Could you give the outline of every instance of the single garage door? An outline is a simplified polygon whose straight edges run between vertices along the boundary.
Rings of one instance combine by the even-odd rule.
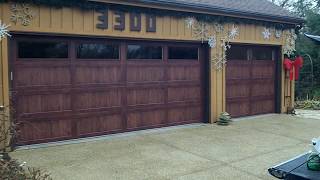
[[[227,53],[228,63],[226,73],[226,99],[227,105],[226,109],[233,117],[237,117],[271,113],[275,113],[275,98],[276,100],[275,91],[276,65],[275,61],[277,54],[277,48],[273,47],[263,46],[233,45],[231,49]]]
[[[204,50],[197,44],[171,43],[161,43],[138,41],[120,41],[103,39],[43,37],[29,36],[16,36],[12,43],[12,59],[11,64],[12,76],[12,95],[16,118],[21,123],[19,136],[17,144],[30,144],[114,133],[190,123],[203,122],[204,118],[204,83],[203,78]]]

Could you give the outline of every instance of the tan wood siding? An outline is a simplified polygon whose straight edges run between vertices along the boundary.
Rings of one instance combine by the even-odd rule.
[[[180,19],[173,17],[157,17],[157,29],[155,33],[150,32],[146,32],[145,20],[146,20],[145,14],[142,14],[142,25],[141,32],[131,32],[129,28],[129,14],[125,13],[126,29],[123,31],[114,30],[114,16],[113,11],[108,10],[109,28],[106,30],[97,29],[96,26],[99,13],[92,10],[85,11],[75,8],[65,8],[43,7],[33,6],[32,8],[36,15],[29,26],[24,26],[19,23],[15,24],[10,21],[11,12],[9,4],[0,4],[0,19],[7,24],[11,24],[10,31],[15,32],[46,33],[50,33],[71,35],[98,36],[124,38],[151,39],[156,40],[193,41],[195,41],[191,31],[186,25],[184,19]],[[215,122],[220,112],[225,111],[226,102],[225,95],[226,88],[225,81],[225,69],[221,71],[217,71],[213,68],[211,68],[210,74],[211,88],[211,97],[210,101],[211,107],[211,122]],[[264,40],[261,33],[264,27],[254,25],[244,24],[239,25],[241,35],[232,42],[240,43],[278,45],[283,45],[286,40],[283,38],[277,39],[273,37],[269,40]],[[8,89],[8,65],[7,61],[8,55],[8,49],[5,39],[2,43],[1,53],[2,57],[2,91],[1,98],[3,104],[8,105],[8,98],[9,94]],[[282,78],[282,111],[286,111],[284,96],[289,93],[285,91],[289,83],[285,84],[285,77],[283,73]],[[231,25],[227,25],[225,31],[227,32]],[[216,49],[212,49],[211,53],[215,53]]]

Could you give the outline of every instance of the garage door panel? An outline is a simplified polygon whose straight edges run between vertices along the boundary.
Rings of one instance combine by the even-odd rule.
[[[237,80],[246,79],[250,78],[250,67],[248,66],[249,62],[245,61],[241,61],[235,60],[231,62],[233,63],[228,63],[227,73],[228,75],[228,79],[232,79]]]
[[[193,80],[200,80],[201,76],[200,70],[198,64],[196,63],[197,64],[192,64],[187,66],[185,65],[176,65],[178,64],[172,65],[170,63],[168,70],[168,79],[169,81],[186,80],[184,81]]]
[[[198,106],[192,106],[190,107],[182,107],[170,108],[168,112],[168,119],[169,123],[175,123],[192,122],[197,122],[201,121],[202,117],[202,108]]]
[[[23,121],[21,126],[19,128],[19,141],[24,142],[34,142],[32,141],[44,142],[55,139],[64,139],[71,138],[71,120],[63,120],[65,119],[57,120],[51,120],[49,121],[45,119],[41,120],[33,121]]]
[[[183,101],[201,101],[201,88],[196,86],[192,87],[188,86],[186,87],[169,87],[168,90],[168,102]]]
[[[26,95],[20,96],[17,102],[17,109],[18,113],[25,114],[47,113],[50,112],[59,112],[71,110],[71,99],[70,94],[41,94],[39,95]]]
[[[253,65],[252,72],[252,76],[256,78],[274,78],[275,74],[274,67],[274,62],[270,60],[271,61],[267,61],[267,63],[258,64],[254,63]]]
[[[160,104],[165,103],[165,90],[162,88],[143,88],[135,87],[137,88],[128,89],[127,92],[127,104],[130,106],[134,105],[149,104]]]
[[[250,89],[247,84],[248,83],[243,83],[239,82],[241,83],[232,84],[228,84],[228,88],[226,90],[226,96],[229,97],[233,97],[229,99],[235,98],[248,97],[250,96]]]
[[[132,112],[128,114],[127,124],[127,128],[130,129],[134,129],[151,127],[155,126],[164,125],[166,122],[166,109],[156,109],[158,110],[144,111]]]
[[[17,67],[15,72],[16,84],[17,87],[22,87],[53,86],[70,85],[71,83],[71,77],[69,67]]]
[[[122,75],[121,74],[121,69],[120,65],[112,65],[108,66],[103,66],[95,67],[97,66],[89,67],[83,67],[85,66],[76,67],[74,78],[75,84],[106,84],[117,83],[121,82]]]
[[[263,82],[257,83],[252,85],[252,96],[271,96],[269,95],[273,96],[275,93],[275,89],[273,85],[274,82],[273,81],[271,82],[267,82],[261,81]]]
[[[80,136],[84,136],[100,134],[116,131],[120,131],[123,129],[123,125],[122,118],[121,114],[111,114],[113,115],[92,116],[84,118],[76,119],[77,123],[77,127],[78,135]]]
[[[130,82],[145,82],[164,81],[165,79],[165,70],[162,65],[152,66],[147,66],[147,67],[140,65],[142,66],[137,66],[131,65],[127,67],[127,81]]]
[[[243,116],[250,115],[250,102],[245,100],[244,101],[230,102],[227,103],[227,105],[228,113],[229,113],[234,117],[239,117]]]
[[[122,95],[121,91],[118,90],[120,89],[111,89],[104,91],[92,92],[88,92],[78,93],[74,94],[74,105],[76,110],[93,109],[97,108],[101,108],[120,107],[121,105],[121,101]]]
[[[269,99],[265,100],[253,101],[251,104],[251,114],[255,115],[255,114],[272,113],[274,112],[274,102],[275,101]]]

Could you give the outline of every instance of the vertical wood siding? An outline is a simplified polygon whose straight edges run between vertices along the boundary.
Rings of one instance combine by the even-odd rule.
[[[75,8],[61,8],[32,6],[32,8],[36,15],[29,26],[23,26],[19,23],[15,24],[10,21],[11,12],[9,4],[0,4],[0,19],[7,24],[11,24],[10,31],[23,32],[52,33],[58,34],[73,35],[98,36],[121,38],[135,38],[159,40],[188,41],[195,41],[191,31],[186,25],[184,19],[180,19],[173,17],[157,17],[157,29],[155,33],[150,32],[146,32],[146,28],[145,24],[146,18],[145,14],[142,14],[142,25],[141,32],[131,32],[129,25],[129,13],[125,14],[126,27],[124,31],[114,30],[114,16],[113,11],[108,10],[109,28],[105,30],[97,29],[96,25],[98,22],[97,17],[101,14],[92,10],[85,11]],[[221,71],[217,71],[212,67],[210,72],[211,84],[211,95],[210,99],[211,109],[211,122],[215,122],[218,115],[225,110],[226,104],[225,94],[226,90],[225,81],[225,69]],[[284,44],[285,40],[284,38],[276,39],[273,35],[270,40],[264,40],[262,36],[263,27],[249,24],[239,24],[240,34],[233,42],[240,43],[277,45],[280,46]],[[1,46],[1,72],[2,87],[0,91],[0,98],[3,104],[7,105],[9,93],[8,90],[8,65],[7,61],[8,55],[7,41],[2,41]],[[284,74],[282,74],[282,111],[286,110],[284,98],[288,84],[288,81],[286,84]],[[225,29],[226,32],[233,26],[229,23]],[[217,49],[212,49],[211,53],[215,53]]]

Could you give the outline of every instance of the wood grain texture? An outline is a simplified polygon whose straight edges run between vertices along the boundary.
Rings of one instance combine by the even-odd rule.
[[[174,46],[178,43],[155,43],[163,48],[163,58],[159,60],[126,60],[127,41],[117,42],[120,47],[120,58],[112,60],[82,59],[76,59],[76,45],[83,40],[88,41],[88,38],[78,38],[73,40],[66,38],[58,38],[63,41],[67,41],[69,48],[69,57],[64,59],[26,59],[17,57],[17,43],[22,39],[32,41],[36,38],[44,41],[57,38],[54,37],[35,36],[31,37],[22,36],[14,38],[12,47],[14,51],[12,62],[14,75],[13,88],[17,102],[16,106],[18,121],[22,123],[20,127],[21,133],[17,144],[30,144],[106,134],[173,125],[200,122],[204,122],[204,95],[203,66],[204,60],[200,54],[199,59],[189,60],[168,60],[168,46]],[[91,42],[105,42],[114,43],[111,39],[92,39]],[[200,44],[191,44],[179,43],[180,46],[195,47],[201,49]],[[129,43],[140,43],[132,41]],[[143,43],[149,45],[148,41]]]
[[[226,109],[231,115],[233,117],[238,117],[262,114],[272,113],[276,112],[275,107],[276,94],[275,89],[275,61],[270,59],[271,60],[235,59],[228,59],[228,64],[226,76],[226,83],[227,87],[226,94],[226,98],[227,102]],[[242,51],[247,51],[245,47]]]

